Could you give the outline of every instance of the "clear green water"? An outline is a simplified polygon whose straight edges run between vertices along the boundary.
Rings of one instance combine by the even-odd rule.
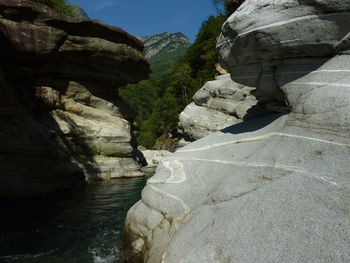
[[[1,213],[0,218],[0,263],[105,263],[116,262],[120,255],[122,228],[127,211],[139,198],[146,181],[143,177],[135,179],[120,179],[89,185],[82,190],[38,199],[0,202]]]

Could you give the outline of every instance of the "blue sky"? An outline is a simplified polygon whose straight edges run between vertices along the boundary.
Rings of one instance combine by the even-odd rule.
[[[193,42],[201,24],[209,15],[215,15],[216,11],[212,4],[212,0],[70,0],[71,3],[77,4],[83,8],[92,19],[98,19],[103,21],[107,24],[119,27],[133,35],[152,35],[165,32],[181,32],[190,38],[190,41]]]

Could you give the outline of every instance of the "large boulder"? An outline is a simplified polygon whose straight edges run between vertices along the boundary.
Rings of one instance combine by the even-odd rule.
[[[0,196],[14,197],[34,195],[76,186],[88,181],[128,176],[143,176],[140,165],[133,157],[136,152],[130,130],[133,113],[118,96],[117,87],[137,82],[148,77],[149,66],[142,56],[143,46],[142,42],[120,29],[106,25],[101,22],[70,17],[55,11],[41,4],[25,0],[2,0],[0,4],[0,116],[1,120],[0,127]]]
[[[207,82],[202,88],[197,91],[193,98],[194,102],[188,105],[179,115],[179,133],[185,138],[190,141],[197,140],[212,133],[241,122],[248,117],[247,114],[250,109],[250,116],[257,112],[257,108],[261,109],[261,107],[254,107],[257,103],[256,98],[251,93],[256,89],[250,87],[241,85],[232,81],[229,74],[225,74],[217,77],[216,80]]]
[[[224,24],[218,44],[222,64],[230,71],[233,80],[243,85],[256,87],[259,101],[278,111],[284,108],[289,110],[284,113],[277,113],[247,121],[227,128],[184,147],[168,158],[163,159],[154,177],[149,180],[142,193],[142,199],[129,210],[126,222],[126,230],[133,261],[142,260],[153,263],[164,262],[350,262],[350,167],[349,163],[350,145],[349,133],[350,129],[350,77],[349,73],[350,63],[350,0],[335,1],[329,0],[247,0]]]

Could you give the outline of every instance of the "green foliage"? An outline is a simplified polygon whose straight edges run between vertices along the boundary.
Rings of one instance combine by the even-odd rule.
[[[179,58],[184,55],[187,49],[186,47],[180,47],[174,51],[168,52],[162,52],[150,58],[149,60],[150,66],[151,64],[152,77],[159,79],[170,73],[172,69],[172,65],[173,65],[178,62]]]
[[[218,54],[215,47],[216,45],[216,39],[221,31],[221,27],[227,18],[225,15],[220,15],[215,17],[211,16],[208,20],[203,23],[200,31],[193,45],[191,45],[183,59],[183,61],[189,65],[193,70],[192,77],[198,79],[202,82],[205,82],[212,79],[215,74],[215,65],[217,61]]]
[[[218,55],[215,48],[216,39],[227,16],[222,15],[215,17],[211,17],[203,23],[195,41],[187,50],[185,54],[179,59],[179,55],[183,54],[184,50],[180,50],[173,53],[162,54],[161,56],[152,57],[150,61],[152,72],[150,79],[120,89],[120,95],[137,112],[136,121],[138,123],[139,133],[137,140],[138,144],[148,148],[152,147],[159,137],[173,130],[177,127],[179,113],[190,103],[194,94],[205,82],[214,78],[215,74],[215,67]]]
[[[53,9],[59,12],[63,13],[67,15],[73,16],[77,16],[79,12],[79,7],[76,5],[71,5],[68,0],[32,0],[32,1],[44,4]]]
[[[230,15],[236,11],[239,7],[245,0],[212,0],[213,4],[217,9],[219,11],[220,11],[220,7],[223,6],[228,16],[229,15]]]

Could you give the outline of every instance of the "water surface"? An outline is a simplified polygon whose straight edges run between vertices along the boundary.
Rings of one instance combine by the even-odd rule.
[[[0,202],[1,215],[0,220],[0,262],[9,263],[102,263],[116,262],[120,254],[122,228],[127,211],[140,197],[140,193],[146,182],[145,178],[134,178],[132,179],[118,179],[90,185],[79,191],[64,193],[57,195],[25,200]]]

